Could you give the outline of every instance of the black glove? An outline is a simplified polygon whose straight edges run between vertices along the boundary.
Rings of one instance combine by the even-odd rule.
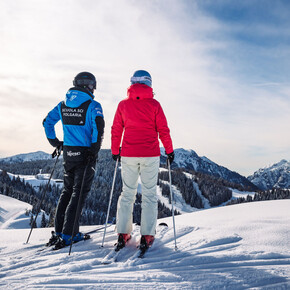
[[[121,158],[120,154],[115,155],[113,154],[112,153],[112,157],[114,161],[118,161],[116,160],[120,161],[121,159]]]
[[[114,161],[117,161],[117,159],[120,163],[121,157],[120,153],[121,155],[121,146],[119,149],[119,154],[114,155],[116,154],[112,154],[112,157]]]
[[[169,160],[170,165],[171,165],[174,159],[174,150],[173,152],[168,154],[166,152],[167,156],[167,165]]]
[[[56,147],[58,150],[62,150],[63,148],[63,141],[59,141],[59,140],[58,138],[52,139],[48,138],[49,143],[54,147]]]
[[[58,151],[63,151],[63,141],[59,141],[59,143],[57,147],[56,147]]]
[[[59,141],[56,137],[56,141],[55,139],[48,139],[51,140],[55,140],[53,141],[52,141],[55,146],[54,147],[56,148],[52,154],[52,158],[56,158],[54,157],[62,155],[61,154],[62,149],[63,151],[63,141]]]

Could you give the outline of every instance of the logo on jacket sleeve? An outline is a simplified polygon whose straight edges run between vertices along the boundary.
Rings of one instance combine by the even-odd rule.
[[[103,113],[101,109],[97,108],[95,108],[97,115],[99,115],[103,116]]]
[[[73,101],[77,96],[76,95],[72,95],[69,99],[69,101]]]

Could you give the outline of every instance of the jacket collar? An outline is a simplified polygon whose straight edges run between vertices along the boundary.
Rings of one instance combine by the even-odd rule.
[[[87,94],[88,94],[93,100],[95,96],[91,93],[88,89],[80,87],[73,87],[69,89],[69,91],[72,90],[79,91],[83,92]]]
[[[127,91],[127,95],[129,99],[137,100],[148,99],[152,99],[154,96],[152,88],[144,84],[137,83],[130,86]]]

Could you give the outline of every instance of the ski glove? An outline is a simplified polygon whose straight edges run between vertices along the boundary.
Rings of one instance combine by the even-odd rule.
[[[62,150],[63,148],[63,141],[59,141],[59,140],[58,138],[52,139],[48,138],[49,143],[54,147],[56,147],[58,150]]]
[[[121,159],[121,158],[120,154],[115,155],[113,154],[112,153],[112,157],[114,161],[118,161],[116,160],[120,161]]]
[[[167,156],[167,165],[169,160],[170,165],[171,165],[174,159],[174,150],[173,152],[168,154],[166,152]]]
[[[121,146],[119,149],[119,154],[112,154],[112,157],[114,161],[117,161],[117,159],[120,163],[121,159],[121,154],[120,156],[121,152]]]

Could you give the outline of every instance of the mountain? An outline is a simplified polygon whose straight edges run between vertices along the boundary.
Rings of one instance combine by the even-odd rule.
[[[0,281],[1,289],[149,289],[290,289],[290,265],[289,246],[290,242],[289,215],[290,200],[276,200],[270,201],[256,202],[217,208],[180,215],[175,217],[177,244],[177,251],[174,250],[174,232],[172,224],[172,217],[158,220],[158,224],[165,221],[169,227],[157,229],[156,240],[143,259],[136,258],[137,248],[140,238],[140,227],[135,225],[132,234],[132,238],[124,249],[119,252],[117,262],[107,265],[102,264],[103,258],[113,250],[113,246],[117,239],[113,226],[107,229],[104,247],[101,247],[103,236],[103,232],[94,233],[91,240],[74,244],[70,257],[67,248],[56,251],[42,250],[44,244],[50,237],[52,228],[37,228],[32,233],[29,244],[25,244],[30,229],[0,229],[1,264]],[[99,226],[81,226],[81,231],[93,230]],[[0,212],[0,221],[4,212],[9,212],[8,208],[0,203],[2,208]]]
[[[245,190],[257,190],[256,186],[252,183],[245,177],[237,173],[215,163],[206,157],[199,157],[194,150],[186,150],[182,148],[174,149],[175,154],[175,158],[172,165],[172,169],[177,168],[184,168],[188,170],[193,170],[197,172],[205,173],[216,177],[221,178],[233,183],[238,184],[243,186]],[[0,159],[0,163],[22,163],[27,161],[50,160],[52,159],[50,154],[40,151],[32,153],[22,154]],[[161,163],[166,165],[166,154],[164,148],[161,148]],[[100,151],[108,151],[104,149]]]
[[[269,166],[262,168],[257,171],[252,175],[248,177],[248,179],[262,190],[266,190],[271,189],[275,187],[278,188],[282,188],[289,189],[290,187],[290,162],[284,159],[279,162]]]
[[[177,168],[177,167],[204,173],[220,178],[221,178],[233,183],[243,185],[244,189],[251,190],[257,190],[257,187],[252,183],[245,177],[237,173],[215,163],[206,157],[202,157],[198,156],[194,150],[187,150],[180,148],[174,150],[175,156],[174,162],[172,164],[172,169]],[[166,156],[164,148],[161,148],[161,163],[166,164]]]
[[[244,191],[245,187],[227,181],[222,178],[200,172],[175,167],[172,171],[172,187],[174,195],[176,214],[193,211],[199,209],[223,205],[234,197],[232,193],[234,188],[239,190]],[[0,163],[0,170],[2,169],[0,176],[0,193],[10,196],[29,203],[35,207],[38,203],[47,177],[53,168],[55,161],[51,158],[48,160],[42,160],[19,163]],[[89,195],[86,200],[81,219],[82,224],[90,225],[93,224],[103,224],[105,221],[108,202],[107,198],[111,188],[115,163],[111,156],[111,151],[107,149],[102,149],[99,155],[99,160],[96,166],[96,170],[93,184]],[[160,168],[158,179],[158,217],[163,218],[171,215],[170,189],[168,181],[169,177],[167,168]],[[63,179],[63,164],[60,160],[56,165],[52,178],[51,187],[45,196],[42,208],[52,218],[61,189],[58,185],[58,181]],[[116,211],[118,198],[122,190],[121,170],[118,170],[115,182],[115,188],[112,200],[110,215],[109,220],[114,220]],[[141,195],[138,194],[134,207],[133,214],[134,222],[140,222],[141,214]],[[176,153],[176,162],[179,164],[188,157],[178,153],[187,151],[179,148]],[[210,163],[211,167],[215,165],[214,163],[205,158],[201,158],[202,162]],[[139,185],[138,193],[142,192]],[[20,182],[24,180],[25,185]],[[166,160],[165,156],[161,157]]]
[[[9,157],[4,158],[0,158],[0,162],[7,163],[20,163],[32,161],[43,160],[47,160],[52,158],[51,155],[42,151],[36,151],[38,152],[20,154]]]

